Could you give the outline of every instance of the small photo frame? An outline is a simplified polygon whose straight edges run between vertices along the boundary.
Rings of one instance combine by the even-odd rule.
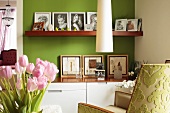
[[[49,24],[51,24],[51,12],[35,12],[34,15],[34,23],[39,22],[44,22],[44,30],[47,31],[48,29]]]
[[[95,77],[95,74],[97,63],[103,63],[104,62],[104,58],[103,55],[83,55],[83,70],[84,68],[83,73],[83,77]]]
[[[138,31],[138,19],[128,19],[127,22],[127,31]]]
[[[127,76],[128,68],[128,55],[107,55],[107,69],[108,77],[114,77],[114,70],[118,68],[118,66],[121,66],[122,68],[122,77],[127,77],[128,75]]]
[[[71,12],[69,13],[70,21],[70,25],[72,32],[74,30],[75,31],[79,31],[84,30],[84,26],[86,22],[86,17],[85,12]]]
[[[43,31],[44,26],[44,22],[37,22],[35,23],[34,24],[32,30],[33,31]]]
[[[115,31],[126,31],[127,21],[127,19],[116,19],[115,26]]]
[[[93,31],[92,25],[90,24],[85,24],[84,29],[84,31]]]
[[[61,55],[60,57],[60,61],[61,73],[61,77],[74,77],[75,79],[76,75],[77,74],[81,74],[81,55]]]
[[[68,12],[52,12],[52,19],[53,29],[54,31],[58,31],[59,29],[59,31],[63,30],[67,30],[69,27],[69,21]]]
[[[97,29],[97,12],[87,12],[87,24],[91,24],[93,31],[96,31]]]

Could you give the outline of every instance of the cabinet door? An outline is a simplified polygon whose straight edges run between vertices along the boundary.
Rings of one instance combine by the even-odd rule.
[[[54,84],[49,87],[46,92],[44,98],[42,102],[42,105],[60,105],[62,109],[62,113],[77,113],[78,103],[79,102],[86,102],[86,84],[84,83],[58,83],[56,84],[54,86]]]
[[[113,105],[114,103],[114,97],[116,88],[115,84],[116,86],[117,82],[100,82],[96,83],[87,83],[87,103],[96,105],[101,107],[105,107],[109,105]]]

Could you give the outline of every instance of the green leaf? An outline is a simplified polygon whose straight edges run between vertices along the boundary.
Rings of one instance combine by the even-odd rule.
[[[27,105],[24,106],[19,109],[19,113],[28,113],[26,112],[27,110]],[[12,112],[11,111],[11,113],[12,113]]]

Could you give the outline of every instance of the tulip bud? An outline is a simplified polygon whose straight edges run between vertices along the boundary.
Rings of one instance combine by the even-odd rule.
[[[48,63],[48,65],[46,67],[44,73],[46,77],[47,75],[48,80],[51,82],[55,80],[56,76],[56,75],[59,71],[57,67],[54,63]]]
[[[18,61],[16,64],[15,62],[15,72],[18,74],[22,74],[23,68],[19,65]]]
[[[35,67],[33,63],[29,63],[26,68],[26,72],[30,74],[32,74],[32,70],[33,71]]]
[[[35,91],[35,89],[36,91],[38,87],[37,84],[37,78],[35,77],[31,78],[29,78],[27,84],[27,90],[31,92]]]
[[[25,67],[28,65],[28,57],[25,55],[23,55],[19,57],[19,62],[20,66]]]

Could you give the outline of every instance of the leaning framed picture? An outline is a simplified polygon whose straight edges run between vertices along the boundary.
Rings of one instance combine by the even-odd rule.
[[[126,31],[127,21],[127,19],[116,19],[115,26],[115,31]]]
[[[61,73],[61,77],[74,77],[75,79],[76,75],[77,74],[81,74],[81,55],[61,55],[60,58],[60,63]]]
[[[97,30],[97,12],[87,12],[87,24],[91,24],[92,28],[94,31]]]
[[[69,21],[68,12],[52,12],[52,19],[53,29],[54,31],[63,30],[67,30],[69,27]]]
[[[49,24],[51,24],[51,12],[35,12],[34,15],[34,23],[37,22],[44,22],[44,30],[46,31],[49,29],[47,29]]]
[[[37,22],[33,24],[32,31],[43,31],[44,26],[44,22]]]
[[[97,63],[104,63],[104,59],[103,55],[83,55],[83,70],[84,68],[83,73],[83,77],[95,77],[95,74]]]
[[[70,24],[71,30],[77,31],[84,30],[84,26],[86,22],[86,17],[85,12],[70,12],[69,14],[70,20]]]
[[[128,68],[128,55],[107,55],[107,69],[108,77],[114,77],[114,71],[120,67],[121,65],[122,75],[123,77],[127,77],[128,75],[127,76]]]
[[[128,19],[127,22],[127,31],[137,31],[138,29],[138,19]]]

